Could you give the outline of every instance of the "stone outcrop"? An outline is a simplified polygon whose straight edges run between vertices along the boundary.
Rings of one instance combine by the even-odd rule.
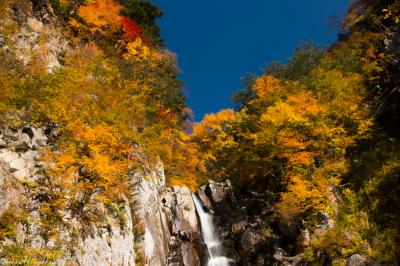
[[[134,249],[135,241],[135,237],[132,231],[132,218],[130,215],[129,205],[127,203],[124,208],[125,210],[126,220],[124,228],[118,225],[119,224],[110,223],[108,228],[92,228],[93,234],[85,238],[78,238],[78,244],[74,249],[74,253],[75,255],[71,256],[71,261],[75,261],[80,265],[119,265],[128,266],[135,265],[135,254]]]
[[[0,252],[8,246],[13,245],[29,248],[48,250],[57,249],[63,252],[62,260],[82,265],[122,265],[129,266],[135,264],[133,224],[129,202],[127,198],[121,208],[124,218],[124,224],[102,204],[97,204],[96,209],[103,214],[104,220],[85,224],[75,215],[66,209],[63,213],[63,221],[68,227],[57,224],[51,224],[52,228],[57,231],[57,238],[45,237],[49,228],[44,228],[40,212],[43,203],[40,198],[45,196],[40,187],[44,179],[42,172],[44,163],[40,160],[42,148],[49,148],[47,141],[51,134],[48,130],[26,126],[20,129],[6,127],[0,128],[0,217],[8,211],[17,212],[24,210],[26,218],[18,223],[15,234],[15,244],[10,239],[1,239]]]
[[[146,265],[184,265],[191,266],[193,262],[199,261],[199,256],[194,243],[198,243],[201,239],[199,224],[197,219],[196,212],[189,189],[185,187],[174,186],[173,188],[167,188],[165,182],[164,170],[162,164],[158,164],[155,170],[146,176],[146,178],[139,178],[140,182],[136,183],[136,199],[140,206],[139,212],[145,228],[145,233],[141,245],[144,249]]]
[[[65,31],[59,26],[57,21],[53,19],[52,9],[48,0],[35,0],[33,1],[15,1],[11,3],[10,11],[5,13],[4,17],[0,18],[0,27],[6,25],[18,29],[15,33],[11,33],[6,35],[0,35],[0,48],[10,53],[14,54],[15,58],[22,62],[25,66],[32,63],[33,58],[45,63],[49,72],[61,66],[59,58],[68,50],[70,49],[68,40],[65,35]],[[3,28],[0,28],[1,33]]]
[[[19,129],[4,127],[0,131],[0,216],[8,210],[15,210],[22,208],[29,210],[26,214],[30,224],[19,224],[17,231],[17,244],[27,247],[49,250],[55,247],[63,252],[63,259],[81,265],[135,265],[135,260],[139,262],[142,255],[145,264],[150,266],[179,265],[193,266],[200,265],[200,257],[205,250],[201,240],[200,227],[193,202],[191,193],[188,188],[176,186],[170,188],[166,187],[164,171],[162,164],[158,164],[152,171],[138,172],[131,177],[135,186],[133,198],[125,197],[122,203],[106,206],[90,198],[82,202],[83,206],[79,214],[66,210],[62,211],[63,223],[69,226],[52,224],[60,239],[44,239],[43,234],[44,230],[40,210],[42,204],[40,197],[47,195],[42,191],[41,184],[46,181],[43,175],[44,163],[41,159],[43,148],[50,148],[48,140],[54,138],[52,131],[48,129],[26,126]],[[91,212],[104,218],[98,221],[86,222],[80,216],[90,215]],[[139,233],[137,227],[143,227],[143,232]]]
[[[168,227],[168,223],[166,214],[163,208],[162,196],[166,194],[165,185],[165,178],[162,166],[160,163],[154,171],[146,175],[137,175],[134,179],[139,181],[136,185],[136,201],[140,204],[139,212],[145,228],[144,238],[141,244],[145,255],[145,261],[147,265],[167,265],[167,260],[169,249],[170,233]]]
[[[270,192],[262,193],[251,192],[244,195],[235,192],[229,180],[228,181],[219,183],[210,181],[196,192],[202,204],[204,209],[213,214],[214,223],[218,230],[222,242],[224,256],[231,258],[235,261],[237,265],[279,265],[285,260],[286,262],[293,261],[284,252],[278,253],[276,251],[280,244],[280,238],[276,232],[271,226],[273,224],[272,219],[273,208],[270,204],[273,196]]]

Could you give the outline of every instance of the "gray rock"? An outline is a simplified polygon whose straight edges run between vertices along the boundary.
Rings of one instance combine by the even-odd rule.
[[[358,254],[354,254],[347,260],[346,265],[347,266],[367,266],[367,259],[362,256]]]
[[[9,163],[11,170],[17,171],[20,170],[24,169],[28,166],[27,165],[24,159],[20,158],[19,158],[15,160],[14,160]]]
[[[209,182],[206,186],[204,190],[206,194],[210,199],[213,203],[219,203],[223,201],[224,200],[226,200],[232,196],[232,188],[230,184],[229,180],[224,183],[217,183],[211,180],[209,180]]]
[[[242,252],[246,252],[247,251],[253,247],[255,247],[258,242],[260,241],[260,237],[256,234],[250,229],[247,229],[242,235],[240,241],[241,250]]]
[[[211,203],[204,190],[205,190],[205,186],[202,187],[196,191],[196,193],[202,204],[205,209],[210,210],[208,211],[212,210],[212,206]]]
[[[191,243],[182,243],[181,246],[182,256],[183,260],[183,264],[186,266],[200,266],[200,260],[198,254],[196,250]]]
[[[28,168],[34,168],[36,161],[37,156],[37,152],[30,150],[21,155],[21,158],[25,161],[27,169]]]
[[[138,192],[135,196],[135,201],[138,202],[139,208],[138,213],[144,225],[145,234],[142,242],[138,242],[144,252],[146,260],[146,265],[158,265],[162,266],[167,265],[167,261],[169,250],[170,233],[166,214],[164,211],[164,205],[169,205],[169,198],[165,196],[166,192],[164,171],[162,165],[158,164],[155,170],[147,174],[137,172],[133,178],[135,180],[139,180],[136,185],[136,191]]]
[[[12,151],[7,149],[4,149],[0,150],[0,160],[5,161],[3,162],[10,163],[12,161],[17,160],[19,156],[18,153]]]
[[[281,263],[278,265],[291,266],[295,266],[299,264],[301,260],[300,256],[299,255],[290,257],[291,256],[286,256],[285,252],[280,248],[279,247],[273,256],[273,258],[277,261]]]
[[[95,227],[93,231],[98,231],[98,233],[84,239],[79,242],[79,246],[75,248],[77,254],[75,258],[79,265],[117,265],[130,266],[135,264],[134,241],[134,236],[132,233],[132,221],[130,215],[130,211],[128,206],[126,206],[127,221],[126,225],[127,227],[123,229],[117,224],[111,225],[109,230],[99,230]]]
[[[32,143],[33,147],[37,147],[44,146],[47,142],[48,139],[44,132],[45,131],[41,128],[37,129],[32,127],[31,129],[33,133]]]
[[[182,231],[186,233],[198,232],[199,230],[196,212],[196,210],[193,202],[191,193],[187,187],[174,186],[174,191],[176,199],[175,213],[176,213],[175,221],[175,225],[178,231]]]
[[[29,170],[25,168],[23,169],[21,169],[14,172],[12,174],[14,177],[21,181],[27,179],[31,176]]]

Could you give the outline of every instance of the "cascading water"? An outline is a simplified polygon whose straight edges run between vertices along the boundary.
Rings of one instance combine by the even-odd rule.
[[[199,216],[201,225],[203,240],[207,247],[210,258],[206,266],[228,266],[232,260],[222,255],[222,248],[221,243],[215,231],[212,221],[212,216],[206,212],[204,210],[198,198],[194,193],[192,196],[195,206],[197,212]]]

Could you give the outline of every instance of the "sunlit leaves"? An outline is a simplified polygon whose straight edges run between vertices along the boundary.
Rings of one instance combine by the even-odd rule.
[[[87,29],[92,34],[98,33],[111,39],[113,39],[115,34],[119,32],[123,32],[125,36],[130,42],[138,38],[145,38],[142,36],[143,30],[136,21],[131,18],[121,15],[123,7],[113,0],[98,0],[91,2],[79,6],[77,12],[79,19],[72,18],[69,22],[69,24],[78,30],[82,30],[85,35]]]

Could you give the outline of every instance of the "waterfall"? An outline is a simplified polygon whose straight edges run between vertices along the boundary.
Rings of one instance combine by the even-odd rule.
[[[206,266],[228,266],[233,260],[226,257],[222,255],[222,246],[220,241],[214,228],[212,220],[212,216],[206,212],[204,210],[201,203],[197,196],[193,192],[192,196],[195,206],[197,212],[199,216],[200,220],[201,227],[203,240],[207,247],[209,255],[209,260]]]

